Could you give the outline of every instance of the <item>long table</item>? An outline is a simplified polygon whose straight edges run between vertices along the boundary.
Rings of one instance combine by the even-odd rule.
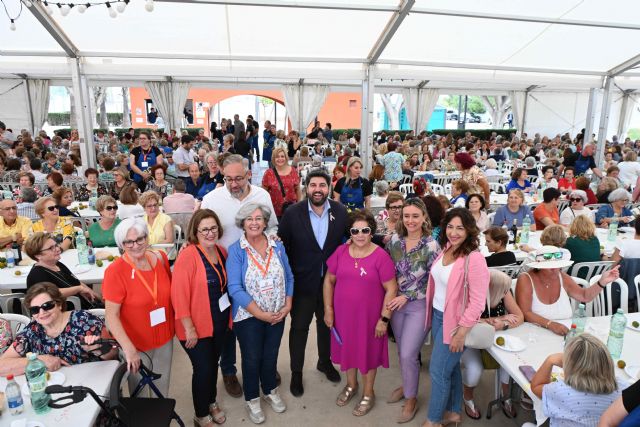
[[[548,419],[542,410],[542,401],[532,393],[529,381],[525,377],[520,370],[520,366],[529,365],[538,370],[548,355],[556,353],[562,353],[564,348],[564,337],[559,336],[548,330],[530,323],[525,323],[519,327],[505,331],[504,335],[517,337],[524,341],[527,347],[522,352],[510,352],[493,345],[488,351],[494,358],[509,374],[513,379],[533,401],[537,424],[540,425]],[[621,358],[629,364],[638,365],[638,349],[640,349],[640,332],[626,328],[625,332],[623,349]],[[587,318],[585,331],[597,337],[606,344],[611,316]],[[616,366],[616,377],[621,379],[631,384],[640,378],[632,378]],[[625,314],[630,321],[636,320],[640,322],[640,313]],[[569,327],[572,319],[568,319],[560,322]]]
[[[23,413],[15,416],[10,415],[6,407],[0,419],[0,425],[9,427],[13,421],[24,419],[28,421],[37,421],[48,427],[64,426],[83,427],[89,427],[93,426],[100,411],[99,405],[88,395],[83,401],[61,409],[51,409],[49,413],[42,415],[35,414],[31,404],[29,396],[22,394],[25,407]],[[92,389],[100,396],[108,396],[109,390],[113,376],[120,363],[117,359],[108,361],[96,362],[64,367],[59,370],[65,377],[64,386],[84,386]],[[14,378],[21,387],[26,381],[24,374]],[[0,378],[0,389],[4,390],[6,386],[5,378]],[[55,399],[64,395],[53,395]]]
[[[82,282],[86,284],[98,284],[102,283],[105,270],[110,263],[107,259],[103,260],[103,266],[99,267],[96,265],[86,265],[80,266],[78,263],[78,253],[77,249],[68,249],[61,254],[61,262],[71,270],[77,277]],[[26,283],[27,277],[32,267],[30,266],[16,266],[18,267],[0,269],[0,290],[21,289],[26,289]],[[114,256],[120,255],[117,247],[107,247],[105,248],[95,248],[96,252],[105,251]],[[21,271],[19,275],[15,275],[17,271]]]

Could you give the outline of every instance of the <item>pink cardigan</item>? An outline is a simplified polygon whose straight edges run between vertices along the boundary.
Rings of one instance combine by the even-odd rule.
[[[445,344],[450,344],[450,338],[453,332],[458,326],[471,327],[475,325],[485,308],[490,276],[489,270],[484,257],[478,250],[469,254],[468,279],[468,294],[469,304],[461,314],[464,294],[464,271],[465,257],[460,257],[455,261],[448,281],[445,302],[443,321],[443,340]],[[424,326],[428,331],[431,327],[432,305],[435,292],[435,283],[431,273],[428,280],[426,299],[427,312]],[[444,249],[434,262],[434,264],[445,254]]]

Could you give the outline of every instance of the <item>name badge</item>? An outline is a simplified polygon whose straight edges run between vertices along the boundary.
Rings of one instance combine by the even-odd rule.
[[[150,321],[151,327],[161,324],[165,322],[166,322],[166,315],[164,306],[159,308],[151,311],[150,314]]]
[[[149,164],[149,163],[144,161],[142,162],[141,163],[141,167],[143,168],[147,168]]]
[[[218,304],[219,302],[219,308],[221,312],[223,312],[231,305],[230,302],[229,298],[228,293],[225,292],[219,299]]]

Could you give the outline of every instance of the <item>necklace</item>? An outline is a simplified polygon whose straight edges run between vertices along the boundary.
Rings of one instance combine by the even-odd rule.
[[[365,256],[356,257],[356,252],[354,247],[353,253],[352,257],[354,258],[354,268],[357,269],[359,268],[359,263]]]

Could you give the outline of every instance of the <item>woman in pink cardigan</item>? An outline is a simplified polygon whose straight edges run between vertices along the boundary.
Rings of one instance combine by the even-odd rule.
[[[432,383],[427,419],[422,427],[440,427],[444,425],[461,422],[462,398],[462,382],[460,362],[467,332],[478,322],[485,306],[490,276],[485,259],[477,249],[479,232],[475,220],[468,209],[462,208],[455,208],[448,211],[442,222],[441,228],[440,243],[443,250],[440,256],[433,262],[429,278],[426,299],[427,310],[426,321],[426,329],[431,328],[434,345],[429,369]],[[467,279],[468,285],[468,301],[463,301],[464,293],[465,261],[468,256],[468,265]]]

